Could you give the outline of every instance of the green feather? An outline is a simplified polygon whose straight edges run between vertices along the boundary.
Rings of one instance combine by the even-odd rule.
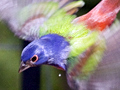
[[[70,67],[68,68],[68,72],[71,72],[72,68],[78,63],[79,63],[78,59],[81,54],[94,44],[95,44],[98,39],[97,36],[98,38],[99,33],[93,30],[94,31],[89,30],[84,24],[84,22],[82,22],[79,24],[75,24],[71,23],[76,17],[75,15],[71,15],[66,12],[70,10],[73,8],[75,8],[79,6],[80,4],[82,7],[82,3],[81,5],[79,0],[78,2],[73,2],[62,8],[59,8],[59,7],[58,3],[52,2],[47,2],[35,4],[30,5],[26,7],[22,10],[21,11],[19,17],[21,17],[21,21],[22,24],[24,22],[31,17],[35,16],[36,15],[43,15],[47,19],[44,23],[40,25],[39,35],[40,37],[47,34],[51,33],[58,34],[64,37],[70,43],[70,47],[71,51],[69,55],[68,63],[70,63]],[[81,72],[80,76],[84,76],[86,77],[90,75],[94,70],[97,66],[100,60],[101,55],[103,52],[103,48],[102,50],[99,46],[94,54],[89,57],[84,66],[80,71]],[[30,13],[26,13],[25,14],[26,10],[31,10]],[[73,5],[73,7],[70,6]],[[24,15],[24,18],[22,18],[23,17]],[[100,50],[102,51],[97,51]],[[93,57],[95,56],[96,58]]]
[[[42,1],[38,3],[33,3],[23,7],[19,7],[21,8],[16,12],[17,14],[17,16],[15,17],[18,22],[16,22],[17,24],[17,26],[14,26],[14,28],[19,27],[17,30],[20,32],[15,34],[22,38],[27,40],[31,41],[35,39],[37,39],[41,36],[49,33],[60,33],[60,35],[65,36],[67,35],[64,35],[68,33],[69,32],[64,32],[63,28],[64,30],[65,26],[66,28],[66,31],[68,27],[69,28],[69,25],[71,26],[70,22],[76,17],[74,16],[66,15],[67,13],[71,14],[76,12],[78,7],[82,7],[84,4],[84,2],[82,1],[76,1],[69,3],[65,5],[65,2],[61,2],[57,1],[57,2],[53,0],[54,1]],[[65,19],[65,23],[67,23],[64,25],[64,23],[61,19]],[[55,25],[57,24],[57,26],[53,26]],[[69,24],[66,26],[65,25],[67,24]],[[72,6],[72,7],[69,6],[73,5]],[[68,29],[69,31],[71,29]],[[40,36],[39,34],[40,31]],[[60,29],[61,27],[61,31]]]
[[[82,69],[81,72],[83,74],[79,75],[79,76],[83,78],[84,77],[85,78],[89,76],[89,78],[91,74],[94,73],[94,72],[98,66],[100,62],[102,59],[102,57],[104,53],[106,47],[104,39],[99,40],[98,38],[99,43],[98,41],[98,44],[100,45],[97,45],[93,53],[88,59],[86,63]]]
[[[68,40],[71,46],[71,50],[70,57],[72,56],[76,56],[83,52],[86,49],[94,43],[98,34],[99,33],[92,31],[94,32],[92,32],[83,25],[81,24],[75,25],[71,23],[72,21],[75,17],[75,15],[72,15],[66,14],[66,12],[62,9],[58,11],[46,22],[45,23],[41,28],[40,26],[40,36],[47,35],[45,34],[53,33],[58,34],[66,38],[67,42]]]
[[[80,55],[76,57],[69,58],[68,61],[68,67],[67,74],[70,76],[72,76],[72,78],[80,79],[80,80],[84,79],[88,79],[94,72],[98,66],[100,62],[102,59],[103,53],[104,55],[104,51],[106,47],[106,45],[104,39],[102,36],[97,36],[95,41],[90,47],[86,47],[88,48],[84,50],[84,52],[80,53]],[[90,54],[86,55],[86,53],[84,53],[91,48],[92,45],[94,47],[90,50]],[[74,72],[74,75],[72,75],[72,72]]]
[[[72,22],[76,17],[77,16],[68,14],[69,11],[75,8],[80,7],[84,5],[83,1],[76,1],[74,2],[68,4],[68,5],[60,7],[58,3],[52,2],[43,2],[31,4],[27,6],[21,10],[18,17],[19,17],[22,26],[27,20],[30,20],[35,17],[40,18],[39,16],[41,15],[45,20],[40,26],[39,29],[39,37],[43,36],[44,35],[52,33],[61,35],[62,36],[70,43],[70,47],[71,51],[69,55],[68,61],[68,67],[67,74],[70,74],[74,69],[76,65],[80,63],[80,64],[83,63],[81,59],[79,61],[79,59],[84,52],[97,42],[101,43],[97,45],[94,52],[86,59],[86,61],[80,70],[78,69],[79,70],[73,73],[77,74],[74,78],[81,78],[79,79],[89,78],[91,74],[95,71],[95,69],[98,65],[100,61],[105,48],[105,46],[104,39],[100,39],[98,38],[99,34],[100,33],[92,29],[92,31],[87,28],[84,24],[84,22],[82,22],[79,24],[73,24]],[[28,13],[25,12],[27,11]],[[34,33],[33,31],[32,33]],[[32,27],[33,29],[33,26]]]

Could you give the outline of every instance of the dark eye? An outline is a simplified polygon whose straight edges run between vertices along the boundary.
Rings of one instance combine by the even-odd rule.
[[[32,62],[36,62],[38,60],[38,56],[36,55],[35,55],[30,59]]]

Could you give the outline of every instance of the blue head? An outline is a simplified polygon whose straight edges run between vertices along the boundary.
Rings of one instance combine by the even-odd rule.
[[[25,47],[22,52],[21,57],[21,65],[19,71],[20,72],[21,72],[29,68],[30,67],[38,66],[39,65],[46,64],[54,66],[58,68],[60,68],[64,70],[65,70],[66,62],[66,60],[70,51],[69,46],[69,44],[63,37],[56,34],[50,34],[43,36],[39,39],[35,40]]]

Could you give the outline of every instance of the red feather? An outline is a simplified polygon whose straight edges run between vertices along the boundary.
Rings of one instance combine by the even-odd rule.
[[[89,12],[88,13],[73,20],[73,23],[85,23],[85,24],[87,27],[88,28],[91,30],[92,30],[96,29],[101,31],[105,29],[107,27],[112,24],[112,23],[115,19],[116,18],[116,14],[119,12],[120,8],[120,0],[102,0],[100,3]]]

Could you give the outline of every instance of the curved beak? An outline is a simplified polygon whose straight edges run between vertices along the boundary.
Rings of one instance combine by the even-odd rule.
[[[22,61],[18,72],[20,73],[24,71],[29,68],[30,68],[30,65],[27,65]]]

